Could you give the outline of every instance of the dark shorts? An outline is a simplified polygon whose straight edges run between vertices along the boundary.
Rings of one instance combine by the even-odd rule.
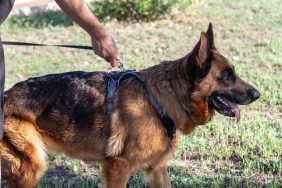
[[[4,92],[5,74],[5,69],[4,56],[4,52],[3,47],[1,41],[1,35],[0,38],[0,139],[2,139],[3,135],[3,125],[4,117],[3,110],[4,100],[3,102]],[[0,26],[8,16],[13,6],[14,2],[14,0],[0,0]]]
[[[3,122],[4,118],[3,109],[3,105],[4,89],[5,75],[5,71],[4,56],[4,52],[3,47],[1,41],[1,37],[0,39],[0,139],[2,139],[3,135]]]

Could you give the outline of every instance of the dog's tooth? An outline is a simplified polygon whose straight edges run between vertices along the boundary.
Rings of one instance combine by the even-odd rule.
[[[220,100],[224,105],[228,106],[228,105],[221,97]]]

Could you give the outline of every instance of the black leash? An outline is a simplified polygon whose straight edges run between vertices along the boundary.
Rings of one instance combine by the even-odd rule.
[[[90,46],[78,45],[69,45],[53,44],[49,44],[33,43],[23,42],[7,41],[2,41],[2,44],[5,45],[23,46],[48,46],[57,47],[70,48],[79,49],[88,50],[92,50],[94,49]]]
[[[90,46],[80,45],[71,45],[55,44],[49,44],[35,43],[23,42],[7,41],[2,41],[2,44],[8,46],[34,46],[49,47],[47,46],[54,47],[70,48],[77,49],[88,50],[92,50],[94,49]],[[127,69],[125,69],[123,64],[118,58],[118,69],[119,67],[121,71],[125,71]]]

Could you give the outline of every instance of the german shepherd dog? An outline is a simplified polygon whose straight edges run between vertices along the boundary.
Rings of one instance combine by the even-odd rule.
[[[134,171],[142,170],[147,177],[151,187],[171,187],[167,169],[168,160],[175,150],[181,134],[189,134],[196,126],[205,124],[209,122],[215,111],[226,116],[240,118],[240,111],[237,105],[247,105],[259,98],[260,94],[255,88],[238,77],[232,64],[215,48],[213,31],[211,23],[207,31],[201,33],[199,41],[191,52],[184,57],[174,61],[168,61],[140,71],[140,74],[166,113],[173,121],[176,127],[176,139],[171,139],[167,136],[165,127],[161,122],[144,86],[136,78],[130,77],[123,80],[115,94],[114,101],[114,111],[111,116],[111,123],[107,124],[107,79],[106,72],[75,72],[56,74],[33,78],[18,83],[5,92],[4,114],[5,118],[3,139],[0,143],[0,154],[2,161],[3,176],[11,187],[20,188],[27,188],[34,187],[46,172],[47,166],[47,150],[53,150],[84,161],[98,161],[102,166],[101,179],[102,187],[114,188],[126,186],[129,177]]]

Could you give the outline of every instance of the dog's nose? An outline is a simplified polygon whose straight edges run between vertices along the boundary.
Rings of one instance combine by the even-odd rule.
[[[253,96],[255,100],[259,98],[260,97],[260,93],[256,90],[256,92],[255,90]]]
[[[256,100],[260,97],[260,93],[255,89],[250,89],[249,91],[248,89],[248,93],[250,97],[251,98],[253,99],[251,100]]]

